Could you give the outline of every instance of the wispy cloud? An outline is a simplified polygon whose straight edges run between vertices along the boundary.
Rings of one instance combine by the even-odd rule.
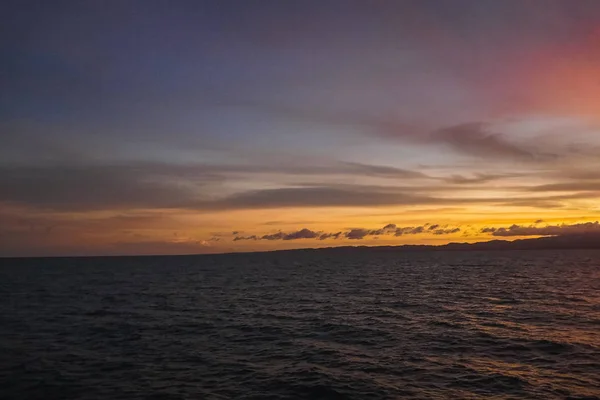
[[[523,189],[532,192],[565,192],[588,191],[595,191],[600,192],[600,180],[596,181],[586,180],[581,181],[563,182],[558,183],[554,183],[542,185],[538,185],[530,187]]]
[[[369,187],[357,185],[340,187],[335,185],[331,186],[301,187],[271,189],[243,192],[213,201],[198,202],[196,207],[202,209],[247,209],[270,208],[303,207],[357,207],[391,205],[441,204],[444,200],[424,195],[405,193],[392,187]]]
[[[572,200],[597,198],[600,188],[594,180],[577,182],[531,186],[523,185],[505,189],[520,194],[509,200],[499,197],[471,196],[470,191],[478,190],[477,186],[463,186],[462,197],[456,196],[457,188],[451,184],[432,184],[430,178],[411,171],[377,166],[359,165],[365,175],[373,173],[416,179],[418,183],[411,185],[367,185],[313,182],[286,185],[282,183],[274,184],[274,188],[250,190],[236,189],[236,185],[243,187],[253,175],[237,176],[243,172],[244,166],[212,166],[193,164],[131,163],[119,165],[59,165],[20,167],[0,166],[0,202],[42,209],[78,211],[121,209],[180,209],[204,211],[255,209],[335,207],[369,207],[485,204],[503,206],[560,208]],[[544,193],[563,190],[562,194],[545,195]],[[323,177],[313,171],[317,180]],[[357,168],[355,164],[351,164],[350,170]],[[578,189],[586,190],[573,192]]]
[[[173,164],[150,162],[131,162],[119,164],[56,164],[29,166],[0,164],[0,201],[36,207],[64,210],[92,210],[118,208],[243,208],[264,207],[293,205],[328,203],[372,204],[392,201],[391,194],[386,195],[365,190],[341,190],[321,188],[288,189],[282,188],[270,191],[252,191],[229,196],[220,201],[207,201],[208,198],[223,197],[221,187],[226,183],[246,182],[254,178],[260,181],[262,174],[278,174],[284,178],[297,175],[319,177],[345,175],[353,177],[378,177],[396,179],[429,179],[424,173],[391,167],[352,163],[332,162],[326,166],[289,164],[280,166],[268,165],[233,165]],[[317,196],[325,196],[321,202]],[[402,202],[401,196],[395,196]],[[409,201],[407,194],[405,201]]]
[[[448,146],[455,150],[466,154],[484,158],[495,158],[524,160],[547,159],[555,156],[539,153],[537,149],[532,149],[518,145],[507,140],[502,134],[491,132],[490,125],[483,123],[468,123],[459,125],[442,128],[430,134],[428,139],[434,142],[439,142]]]
[[[510,174],[501,174],[479,173],[475,173],[471,176],[467,176],[455,174],[451,176],[441,178],[439,179],[447,183],[462,185],[471,184],[478,184],[487,183],[492,181],[504,179],[509,178],[514,178],[523,176],[523,174],[512,173]]]
[[[395,232],[395,236],[412,235],[418,234],[422,233],[426,231],[426,227],[427,226],[423,225],[422,226],[418,226],[414,227],[413,226],[405,227],[401,227],[397,228]]]
[[[461,231],[461,229],[457,227],[453,228],[448,228],[436,229],[431,232],[435,235],[441,235],[452,234],[457,233]]]
[[[585,233],[600,232],[600,224],[597,220],[596,222],[591,222],[571,224],[549,225],[545,226],[533,225],[526,226],[514,224],[509,227],[486,227],[481,229],[481,233],[490,233],[494,236],[504,237],[517,236],[556,236],[570,234],[580,234]]]
[[[422,145],[444,145],[459,154],[480,158],[491,159],[530,161],[547,161],[557,158],[558,154],[542,151],[539,145],[518,143],[508,139],[506,134],[496,131],[490,122],[470,122],[447,126],[443,126],[430,131],[399,120],[369,115],[365,113],[361,114],[320,109],[303,109],[271,104],[258,104],[250,102],[245,106],[253,107],[286,117],[308,120],[320,123],[335,125],[362,127],[366,135],[374,135],[383,139],[399,141]]]
[[[339,232],[333,233],[323,233],[319,235],[319,240],[335,239],[339,239],[341,237],[342,233],[340,230]]]
[[[260,240],[260,237],[259,237],[255,235],[250,235],[248,236],[235,236],[233,240],[233,241],[250,240]]]

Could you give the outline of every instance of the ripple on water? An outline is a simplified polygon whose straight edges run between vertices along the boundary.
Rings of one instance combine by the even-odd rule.
[[[600,252],[432,253],[400,253],[365,250],[361,252],[301,253],[174,257],[11,260],[0,268],[0,299],[0,346],[0,399],[389,399],[393,398],[420,399],[596,399],[600,397],[600,275],[597,268]]]

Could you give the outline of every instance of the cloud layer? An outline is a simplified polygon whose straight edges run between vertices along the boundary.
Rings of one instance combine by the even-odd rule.
[[[457,233],[462,230],[458,227],[451,227],[445,226],[441,229],[439,224],[428,224],[420,226],[399,227],[395,224],[390,223],[379,229],[353,228],[346,231],[342,231],[333,233],[328,232],[316,231],[304,228],[297,231],[286,233],[280,231],[275,233],[261,236],[254,235],[246,236],[235,236],[233,241],[248,240],[287,240],[310,239],[317,239],[321,240],[345,238],[351,240],[361,240],[367,237],[377,237],[387,235],[393,236],[414,235],[430,232],[435,235],[444,235]]]
[[[482,233],[490,233],[494,236],[502,237],[521,236],[557,236],[575,234],[582,234],[600,232],[600,224],[597,220],[596,222],[591,222],[571,224],[549,225],[544,226],[532,225],[526,226],[514,224],[509,227],[502,227],[498,228],[492,227],[486,227],[481,230]]]

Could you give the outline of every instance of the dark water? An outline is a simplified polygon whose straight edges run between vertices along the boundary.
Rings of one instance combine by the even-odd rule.
[[[395,253],[375,251],[316,253],[290,253],[216,256],[22,260],[0,260],[0,399],[473,399],[595,399],[600,397],[600,252]]]

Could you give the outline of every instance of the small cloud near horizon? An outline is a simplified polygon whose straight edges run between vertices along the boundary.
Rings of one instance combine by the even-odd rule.
[[[485,227],[480,230],[481,233],[491,233],[492,236],[501,237],[526,236],[556,236],[578,234],[593,233],[600,232],[600,223],[597,221],[593,222],[570,224],[551,225],[541,226],[531,225],[527,226],[514,224],[508,227]]]
[[[248,240],[270,240],[268,241],[283,240],[315,239],[324,240],[332,239],[335,240],[343,237],[350,240],[360,240],[369,237],[378,237],[388,235],[398,236],[407,235],[414,235],[429,232],[435,235],[444,235],[457,233],[462,230],[458,227],[448,227],[440,228],[440,224],[428,224],[417,226],[398,227],[396,224],[390,223],[379,229],[353,228],[346,231],[332,232],[314,231],[307,228],[303,228],[297,231],[287,233],[280,231],[271,234],[267,234],[260,236],[255,235],[247,236],[236,236],[233,241]]]

